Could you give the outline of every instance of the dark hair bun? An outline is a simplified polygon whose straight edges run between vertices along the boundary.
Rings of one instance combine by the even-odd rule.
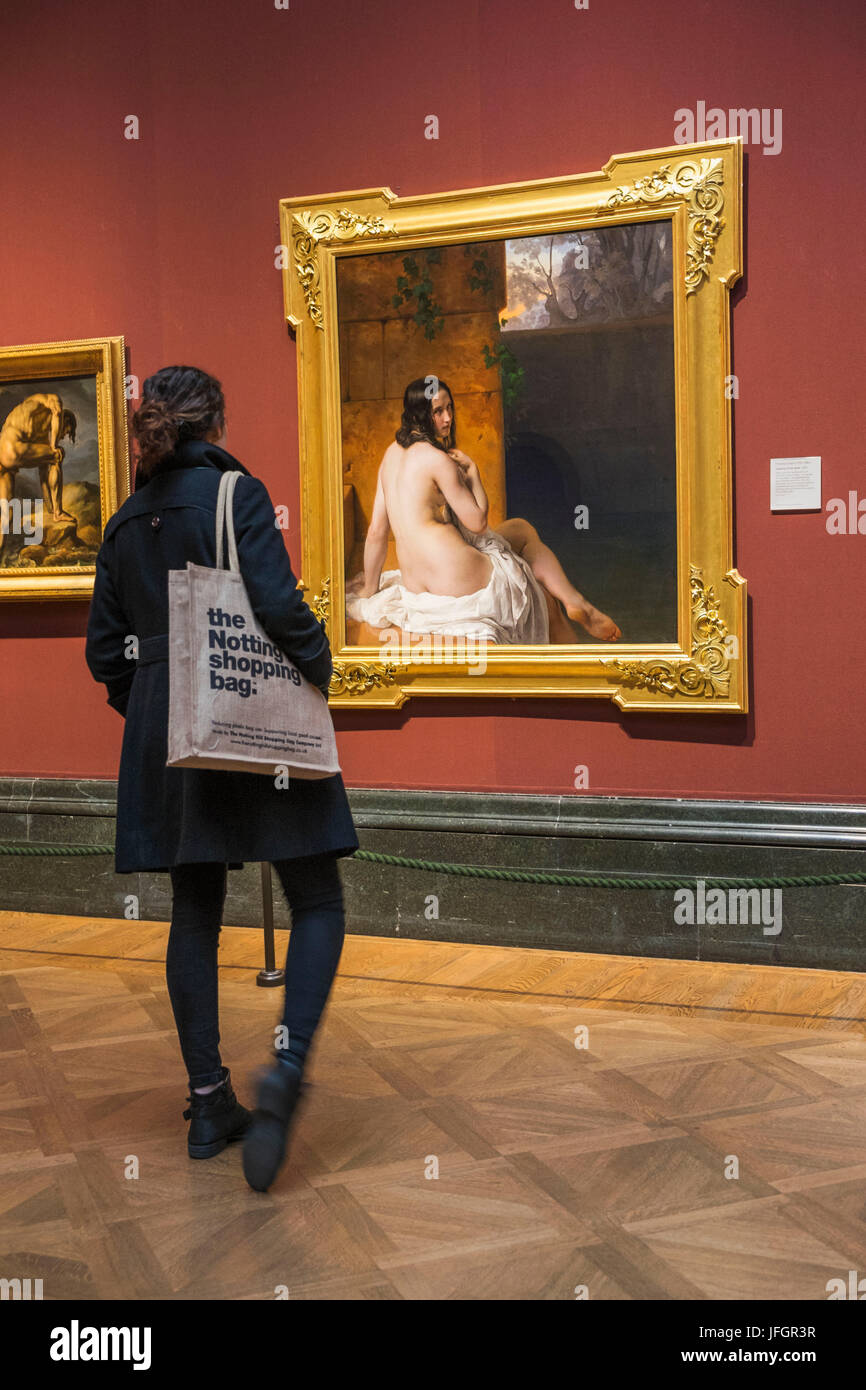
[[[132,429],[138,443],[140,455],[137,476],[146,482],[176,449],[179,442],[184,439],[205,437],[215,426],[221,429],[224,424],[225,403],[220,382],[201,370],[184,366],[162,368],[145,381],[141,405],[132,418]]]

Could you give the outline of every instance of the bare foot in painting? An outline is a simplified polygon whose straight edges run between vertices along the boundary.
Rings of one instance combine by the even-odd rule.
[[[566,606],[568,617],[582,626],[593,636],[606,641],[616,641],[622,636],[621,631],[612,619],[590,604],[584,607]]]

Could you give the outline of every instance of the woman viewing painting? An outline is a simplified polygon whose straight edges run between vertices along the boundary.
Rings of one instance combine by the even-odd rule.
[[[411,633],[474,636],[502,644],[576,643],[579,639],[572,624],[576,622],[595,638],[614,642],[622,635],[616,623],[586,600],[569,581],[552,550],[542,542],[533,526],[521,517],[507,520],[494,529],[488,526],[488,499],[476,463],[456,447],[455,407],[451,390],[442,378],[429,377],[412,380],[404,394],[401,426],[382,459],[364,553],[364,571],[347,587],[348,616],[377,628],[395,627]],[[383,571],[391,532],[395,540],[399,570]]]

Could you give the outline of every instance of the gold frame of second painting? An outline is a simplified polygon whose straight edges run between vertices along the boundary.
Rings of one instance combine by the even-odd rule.
[[[742,273],[742,140],[734,139],[614,156],[599,173],[413,197],[397,197],[388,187],[280,202],[285,311],[297,341],[303,523],[302,575],[309,602],[328,629],[334,660],[330,704],[354,709],[400,707],[410,696],[609,697],[623,710],[745,713],[747,709],[746,582],[733,565],[730,357],[730,290]],[[670,217],[673,233],[677,485],[677,643],[667,644],[490,645],[486,648],[483,673],[473,672],[471,663],[383,661],[381,648],[346,645],[342,496],[340,360],[336,302],[336,263],[340,256],[591,228]]]
[[[99,473],[101,530],[129,494],[129,458],[125,390],[125,338],[121,335],[102,338],[60,341],[0,348],[0,382],[30,379],[92,376],[96,378],[97,423],[99,440]],[[76,566],[46,565],[0,571],[0,601],[41,600],[89,600],[93,592],[96,570],[95,557],[93,564]]]

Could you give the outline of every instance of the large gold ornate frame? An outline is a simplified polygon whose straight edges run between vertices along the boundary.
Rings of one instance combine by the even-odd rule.
[[[327,625],[334,658],[331,704],[354,708],[401,706],[411,695],[609,697],[624,710],[747,711],[746,582],[734,567],[731,475],[730,290],[742,272],[742,141],[738,139],[614,156],[600,173],[404,198],[387,188],[280,201],[285,310],[297,338],[303,527],[302,573],[311,605]],[[512,237],[670,217],[673,231],[677,470],[678,643],[665,645],[488,646],[485,674],[470,674],[467,665],[384,662],[380,649],[346,645],[341,488],[339,351],[336,306],[336,262],[343,255]]]
[[[95,375],[99,449],[100,512],[102,528],[129,494],[129,466],[124,381],[125,365],[123,336],[56,342],[5,348],[0,348],[0,381],[87,376]],[[0,571],[0,600],[59,599],[87,600],[93,593],[95,564],[86,566],[42,566],[30,569]]]

